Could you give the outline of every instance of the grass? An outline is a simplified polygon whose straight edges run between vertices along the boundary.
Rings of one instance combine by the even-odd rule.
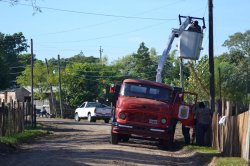
[[[212,153],[219,153],[219,151],[218,150],[211,147],[203,146],[189,145],[184,147],[186,148],[186,149],[194,151],[200,153],[207,153],[211,154]]]
[[[39,137],[47,134],[48,132],[44,130],[43,131],[41,126],[36,126],[38,127],[34,129],[30,127],[28,127],[21,133],[15,134],[11,136],[6,136],[0,137],[0,143],[15,145],[22,143],[27,143],[33,140],[34,140]]]
[[[248,166],[248,162],[241,158],[237,157],[216,157],[215,160],[216,166]]]
[[[211,161],[213,162],[213,165],[216,165],[216,166],[248,166],[248,162],[245,160],[239,157],[224,157],[220,155],[220,152],[218,150],[211,147],[206,147],[206,146],[195,146],[195,145],[188,145],[188,146],[185,146],[185,149],[191,150],[201,154],[202,157],[200,159],[202,163],[210,163]],[[213,158],[215,159],[212,161]]]

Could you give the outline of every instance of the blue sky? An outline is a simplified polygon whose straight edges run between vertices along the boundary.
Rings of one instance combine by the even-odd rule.
[[[14,6],[10,6],[7,0],[0,0],[0,16],[1,14],[0,32],[7,34],[12,34],[18,32],[23,32],[24,36],[29,40],[32,38],[34,42],[34,52],[37,58],[41,60],[53,58],[57,58],[58,53],[63,58],[67,58],[77,54],[83,51],[84,55],[89,56],[99,57],[99,48],[102,46],[104,56],[107,56],[110,62],[129,54],[136,52],[141,42],[145,42],[146,46],[155,48],[158,54],[161,54],[165,47],[172,28],[179,28],[178,14],[197,17],[205,17],[207,28],[204,32],[203,48],[202,55],[208,54],[208,9],[207,0],[101,0],[63,0],[37,0],[38,6],[41,6],[42,13],[33,14],[33,10],[27,1],[22,1]],[[249,11],[250,1],[246,0],[234,1],[236,0],[214,0],[214,54],[217,55],[228,50],[221,45],[231,35],[237,32],[244,32],[250,29],[250,15]],[[176,46],[173,44],[172,49]]]

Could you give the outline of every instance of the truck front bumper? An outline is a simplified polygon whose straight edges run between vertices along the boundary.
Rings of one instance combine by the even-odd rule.
[[[124,134],[135,135],[145,137],[155,138],[166,139],[170,137],[171,137],[171,133],[172,133],[169,127],[168,126],[164,129],[162,128],[158,128],[146,126],[138,125],[124,124],[120,124],[117,122],[113,122],[112,125],[112,131],[110,132],[117,134]]]

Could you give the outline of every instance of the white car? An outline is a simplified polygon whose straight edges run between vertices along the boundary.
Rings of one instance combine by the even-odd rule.
[[[96,120],[101,119],[102,119],[106,122],[104,123],[109,123],[109,121],[111,117],[112,112],[112,108],[106,105],[102,104],[98,102],[83,102],[75,111],[75,119],[76,121],[80,121],[80,119],[88,119],[89,122],[96,122]]]

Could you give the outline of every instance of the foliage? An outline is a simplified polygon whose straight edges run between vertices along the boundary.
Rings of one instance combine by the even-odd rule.
[[[19,33],[15,33],[12,35],[6,35],[2,33],[0,33],[0,71],[1,69],[0,78],[1,78],[0,89],[2,89],[9,88],[15,80],[16,76],[18,75],[21,70],[16,68],[16,67],[20,65],[18,57],[19,54],[24,51],[27,51],[28,46],[26,42],[28,42],[27,41],[21,32]]]
[[[207,56],[203,56],[197,63],[194,63],[190,62],[189,67],[191,71],[190,76],[188,79],[187,84],[187,91],[189,91],[194,92],[198,94],[198,100],[208,100],[209,98],[209,69],[208,58]]]
[[[163,82],[172,86],[181,87],[180,76],[180,60],[176,55],[177,50],[173,50],[170,54],[170,55],[166,60],[162,73],[162,78],[164,78],[164,80]],[[187,67],[187,64],[184,63],[183,66],[183,76],[185,81],[189,76],[190,75],[189,71]]]
[[[135,68],[136,62],[135,64],[135,59],[133,55],[129,55],[125,56],[113,62],[113,66],[118,69],[116,70],[119,71],[124,77],[128,76],[126,77],[135,78],[136,76],[136,74],[134,70],[133,69]]]
[[[228,37],[230,38],[224,42],[223,46],[229,47],[227,48],[229,49],[231,53],[232,52],[238,51],[243,55],[250,57],[250,30],[247,30],[247,31],[243,33],[239,32],[236,33]]]
[[[243,33],[238,32],[231,36],[229,36],[229,39],[224,42],[223,46],[228,47],[230,53],[225,53],[215,59],[216,66],[215,70],[217,82],[217,87],[219,87],[221,87],[222,97],[228,100],[234,101],[249,102],[250,100],[249,96],[250,90],[250,82],[249,84],[250,76],[249,72],[250,66],[250,30]],[[221,70],[220,75],[218,73],[219,68]],[[219,88],[217,88],[218,92]]]
[[[75,63],[71,65],[67,65],[65,72],[62,77],[63,81],[62,87],[63,87],[64,94],[64,98],[67,103],[73,106],[76,106],[80,104],[84,101],[93,101],[98,100],[101,98],[105,98],[106,91],[106,87],[110,85],[113,80],[113,77],[116,77],[117,71],[110,67],[104,65],[96,64],[89,64]]]
[[[46,97],[44,91],[45,93],[48,89],[49,88],[47,80],[47,72],[45,64],[41,61],[38,61],[38,60],[34,62],[34,66],[33,70],[34,78],[33,77],[34,88],[38,90],[33,92],[35,93],[35,96],[39,99],[43,99]],[[18,76],[17,79],[17,83],[22,86],[31,86],[31,67],[29,64],[22,73],[22,75]]]
[[[142,79],[150,80],[154,80],[155,79],[156,71],[156,65],[152,60],[150,56],[149,48],[146,47],[144,43],[145,42],[142,42],[139,47],[136,54],[135,52],[132,56],[133,56],[135,61],[134,62],[135,64],[134,68],[134,72],[137,78]]]

